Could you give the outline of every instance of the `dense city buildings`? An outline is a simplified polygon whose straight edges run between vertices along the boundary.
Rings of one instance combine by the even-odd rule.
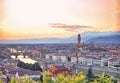
[[[17,78],[21,78],[26,74],[28,74],[29,77],[34,77],[38,78],[42,75],[41,74],[39,71],[35,71],[18,67],[17,65],[19,60],[24,62],[25,63],[33,64],[37,62],[38,62],[41,67],[43,71],[50,71],[53,75],[53,77],[57,74],[64,72],[68,72],[71,76],[73,76],[78,73],[78,71],[82,69],[87,70],[90,68],[91,68],[99,73],[100,71],[103,72],[107,72],[108,76],[109,75],[113,74],[115,77],[120,76],[120,43],[112,43],[104,44],[86,43],[82,43],[81,40],[81,36],[82,35],[78,34],[77,43],[69,44],[9,44],[1,45],[0,48],[0,70],[3,74],[3,76],[5,79],[8,75],[9,77],[13,76]],[[29,67],[28,65],[27,67]],[[96,74],[97,76],[97,73]]]

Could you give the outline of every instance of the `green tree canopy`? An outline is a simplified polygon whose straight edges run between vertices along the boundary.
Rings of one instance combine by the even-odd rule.
[[[36,71],[34,70],[42,71],[42,69],[39,64],[38,62],[37,62],[33,64],[25,63],[21,61],[18,61],[18,62],[17,66],[22,68],[27,69],[33,70]]]

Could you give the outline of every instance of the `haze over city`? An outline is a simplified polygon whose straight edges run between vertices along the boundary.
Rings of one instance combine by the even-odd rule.
[[[35,38],[49,38],[53,37],[58,38],[63,38],[72,36],[76,34],[81,33],[88,31],[94,31],[103,32],[110,31],[115,32],[120,30],[117,23],[120,21],[117,18],[117,6],[119,10],[119,8],[117,2],[117,0],[49,0],[51,1],[47,0],[0,0],[0,39],[16,39]]]

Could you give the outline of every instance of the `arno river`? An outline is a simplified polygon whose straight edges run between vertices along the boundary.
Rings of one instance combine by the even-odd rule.
[[[26,58],[23,57],[23,55],[19,55],[17,59],[25,63],[29,63],[34,64],[36,62],[38,61],[33,60],[30,58],[26,56]],[[15,56],[13,55],[12,54],[11,58],[15,59]]]

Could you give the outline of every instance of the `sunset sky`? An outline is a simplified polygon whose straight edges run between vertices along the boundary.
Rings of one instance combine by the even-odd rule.
[[[116,25],[116,3],[115,1],[117,0],[0,0],[0,38],[4,39],[8,39],[25,38],[34,38],[53,37],[66,37],[71,36],[75,34],[81,33],[87,31],[118,31],[120,30]]]

